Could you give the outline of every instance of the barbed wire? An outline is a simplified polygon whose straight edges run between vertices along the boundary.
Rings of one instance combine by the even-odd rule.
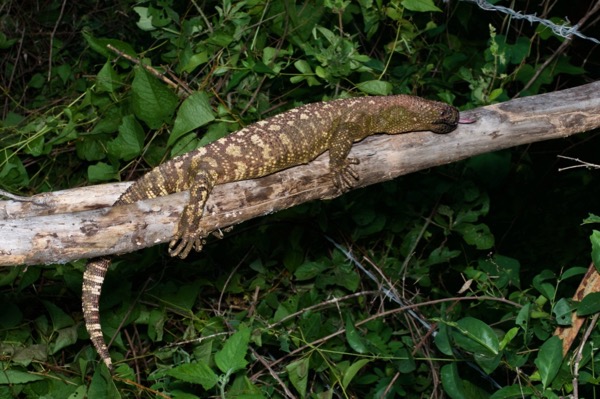
[[[539,23],[551,29],[553,33],[564,38],[571,39],[571,36],[576,36],[586,40],[589,40],[597,44],[600,44],[600,40],[584,35],[578,31],[579,26],[577,24],[570,26],[566,24],[558,25],[549,20],[540,18],[533,14],[522,14],[522,13],[503,6],[492,5],[485,0],[461,0],[464,1],[474,3],[484,10],[489,11],[498,11],[507,14],[516,19],[524,19],[532,23]]]

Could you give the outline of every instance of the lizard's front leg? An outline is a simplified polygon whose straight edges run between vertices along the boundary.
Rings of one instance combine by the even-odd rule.
[[[353,166],[359,164],[359,159],[348,157],[353,141],[349,129],[344,128],[336,131],[332,137],[329,148],[330,166],[330,171],[334,184],[339,191],[343,192],[347,191],[353,187],[359,177]]]
[[[178,256],[183,259],[187,257],[193,247],[197,252],[202,249],[206,235],[204,232],[200,231],[200,221],[202,217],[207,199],[214,186],[214,177],[207,171],[201,169],[195,176],[189,190],[189,202],[184,208],[180,218],[176,234],[169,244],[169,254],[172,256]]]

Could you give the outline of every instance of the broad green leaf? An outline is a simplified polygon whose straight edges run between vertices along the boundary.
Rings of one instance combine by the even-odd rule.
[[[231,373],[244,368],[247,364],[245,357],[248,350],[248,347],[251,329],[241,324],[239,330],[230,337],[227,340],[220,351],[215,354],[215,363],[223,373]]]
[[[94,165],[90,165],[88,168],[88,180],[92,183],[113,180],[118,178],[118,173],[117,169],[112,166],[102,162],[100,162]]]
[[[76,343],[78,339],[77,326],[73,324],[73,326],[65,328],[60,329],[56,331],[57,335],[52,345],[50,345],[50,353],[54,354],[67,347]]]
[[[571,317],[573,309],[570,301],[566,298],[562,298],[553,306],[552,311],[555,317],[557,324],[561,326],[567,326],[571,325]]]
[[[539,291],[546,299],[551,300],[555,297],[555,292],[556,288],[555,285],[545,282],[545,281],[550,279],[555,280],[557,276],[551,271],[546,269],[542,271],[534,277],[532,283],[533,287]]]
[[[596,268],[596,270],[600,272],[600,231],[594,230],[590,238],[591,243],[592,247],[592,253],[591,251],[592,260]]]
[[[42,301],[51,318],[53,330],[57,331],[64,328],[74,326],[75,324],[74,320],[66,313],[60,308],[52,303],[48,301]]]
[[[85,385],[81,385],[77,387],[77,389],[70,395],[69,395],[67,399],[77,399],[86,398],[87,388]]]
[[[513,258],[512,258],[496,254],[489,258],[479,260],[478,265],[480,269],[484,271],[489,275],[494,277],[494,283],[498,288],[502,289],[506,287],[510,284],[516,287],[520,287],[520,265],[519,261]]]
[[[468,351],[475,353],[483,353],[494,356],[499,353],[499,341],[497,336],[492,329],[485,323],[473,317],[466,317],[456,322],[454,326],[453,337],[458,346]]]
[[[14,187],[27,186],[29,183],[29,178],[26,170],[20,158],[14,155],[13,151],[6,149],[0,152],[0,184],[6,187]]]
[[[443,11],[434,5],[433,0],[404,0],[400,2],[405,8],[412,11],[421,12],[439,12]]]
[[[456,363],[452,363],[443,366],[440,371],[442,384],[445,391],[451,399],[469,399],[466,394],[463,381],[460,377],[458,373],[458,367]]]
[[[197,92],[188,97],[181,105],[178,110],[173,129],[168,141],[168,145],[173,145],[181,136],[214,120],[215,118],[209,102],[208,96],[203,92]]]
[[[166,371],[166,374],[185,382],[202,385],[203,388],[207,390],[212,388],[218,383],[218,377],[208,365],[202,362],[194,363],[182,364]]]
[[[113,58],[117,56],[107,48],[107,45],[111,45],[124,53],[133,57],[138,57],[132,46],[129,44],[120,40],[114,39],[98,38],[94,37],[88,32],[84,32],[83,36],[93,50],[108,58]]]
[[[589,224],[596,223],[600,223],[600,216],[590,213],[587,218],[584,219],[582,223],[583,224]]]
[[[294,274],[297,281],[303,281],[311,279],[317,276],[327,269],[328,269],[328,266],[320,262],[306,262],[297,268]]]
[[[346,318],[346,329],[345,327],[346,337],[347,341],[352,349],[356,352],[362,354],[368,352],[367,347],[366,347],[360,334],[356,329],[349,315],[347,315]]]
[[[286,368],[290,381],[294,387],[298,392],[303,399],[306,395],[306,392],[310,367],[310,357],[306,357],[299,360],[293,362],[287,365]]]
[[[565,270],[560,276],[560,280],[565,280],[572,277],[577,277],[583,275],[587,272],[588,269],[584,267],[572,267],[570,268]]]
[[[227,390],[227,394],[226,398],[233,399],[268,399],[263,393],[260,388],[255,385],[246,375],[238,375]],[[190,397],[189,399],[199,399],[195,396],[192,398]],[[179,396],[175,397],[174,395],[173,399],[179,399]]]
[[[562,342],[560,338],[556,336],[552,336],[540,347],[538,355],[534,362],[538,369],[544,389],[550,385],[550,384],[556,376],[560,368],[562,361]]]
[[[135,72],[132,84],[132,105],[135,115],[152,129],[157,129],[164,123],[170,123],[171,120],[179,101],[177,96],[164,84],[140,67],[134,67]]]
[[[183,72],[190,73],[200,65],[202,65],[209,61],[209,56],[206,51],[202,51],[202,52],[195,54],[188,58],[184,65],[180,68]]]
[[[438,333],[434,336],[434,341],[438,349],[444,354],[448,356],[452,356],[453,354],[452,345],[450,341],[449,328],[445,323],[440,323],[438,329]]]
[[[504,350],[504,349],[517,335],[519,331],[519,327],[513,327],[506,333],[500,342],[500,350]]]
[[[7,385],[22,384],[34,381],[40,381],[45,379],[46,377],[22,371],[16,370],[9,369],[3,370],[0,374],[0,385]]]
[[[136,24],[141,30],[146,31],[151,31],[156,30],[152,23],[152,16],[149,12],[148,7],[133,7],[133,10],[138,14],[139,18]]]
[[[502,388],[490,396],[490,399],[521,399],[525,397],[529,397],[529,395],[533,395],[535,392],[534,388],[523,384],[517,384]]]
[[[372,95],[379,95],[383,96],[388,95],[392,92],[393,87],[391,83],[378,80],[371,80],[356,84],[356,87],[363,92]]]
[[[119,133],[115,139],[108,143],[107,148],[109,153],[119,159],[122,159],[128,161],[140,155],[144,145],[144,130],[137,120],[133,115],[128,115],[122,118],[121,124],[118,129]]]
[[[594,292],[585,296],[577,308],[577,316],[585,316],[590,315],[596,313],[600,311],[600,292]]]
[[[492,355],[487,352],[477,352],[473,354],[473,359],[474,357],[476,363],[482,368],[485,373],[490,374],[497,368],[500,363],[502,357],[502,353],[498,353],[497,355]]]
[[[121,396],[110,373],[104,364],[102,364],[96,368],[87,392],[87,398],[110,398],[119,399]]]
[[[467,223],[463,223],[455,227],[455,230],[462,234],[463,238],[468,244],[473,245],[478,249],[483,250],[492,248],[494,244],[495,240],[493,235],[487,225],[482,223],[478,224]]]
[[[121,79],[114,69],[111,62],[107,61],[97,75],[96,80],[96,88],[98,92],[108,92],[113,93],[121,87]]]
[[[371,361],[368,359],[360,359],[352,364],[347,368],[343,374],[342,381],[342,386],[344,390],[346,389],[359,371],[363,367]]]

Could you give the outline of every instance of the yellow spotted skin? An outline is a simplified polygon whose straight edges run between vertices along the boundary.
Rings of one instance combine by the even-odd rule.
[[[192,249],[201,250],[204,238],[211,232],[200,231],[199,225],[207,198],[215,185],[234,181],[257,178],[294,166],[310,162],[325,151],[329,151],[331,176],[336,186],[341,192],[351,188],[358,176],[351,166],[359,161],[347,157],[352,144],[376,133],[396,134],[417,131],[432,131],[436,133],[448,133],[455,129],[459,121],[458,109],[446,104],[408,95],[387,96],[344,99],[305,105],[253,124],[217,141],[166,162],[143,176],[127,189],[114,205],[125,204],[187,190],[190,194],[190,199],[181,216],[176,234],[169,245],[169,251],[172,256],[186,257]],[[83,279],[82,297],[84,317],[91,340],[108,368],[112,370],[112,363],[101,330],[98,306],[102,284],[107,270],[111,263],[110,258],[104,257],[90,260],[87,264]]]

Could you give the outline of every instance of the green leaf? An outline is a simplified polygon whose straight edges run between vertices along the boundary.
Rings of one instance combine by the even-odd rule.
[[[453,337],[458,346],[468,351],[475,353],[479,353],[483,352],[487,354],[495,356],[499,353],[499,341],[497,336],[492,329],[492,328],[482,321],[472,317],[466,317],[453,324],[455,328],[453,332]]]
[[[490,399],[520,399],[534,394],[535,392],[534,388],[523,384],[517,384],[505,387],[504,387],[494,393],[490,397]]]
[[[585,316],[590,315],[596,313],[600,311],[600,292],[594,292],[585,296],[577,308],[577,316]]]
[[[570,301],[566,298],[562,298],[552,307],[552,312],[555,316],[557,324],[561,326],[567,326],[571,325],[571,316],[573,309]]]
[[[368,353],[367,347],[366,347],[360,334],[356,329],[349,314],[346,317],[346,326],[345,330],[346,334],[346,338],[351,348],[356,352],[360,354]]]
[[[241,324],[239,330],[230,337],[227,340],[220,351],[215,354],[215,363],[223,373],[232,373],[238,370],[245,368],[247,364],[245,357],[248,350],[248,347],[251,329]]]
[[[110,398],[119,399],[121,396],[110,373],[103,363],[101,366],[96,368],[87,392],[87,398]]]
[[[588,214],[588,217],[583,220],[582,224],[587,224],[600,223],[600,216],[598,216],[592,213]]]
[[[309,372],[310,368],[310,357],[306,357],[299,360],[289,363],[286,367],[290,381],[294,387],[298,392],[303,399],[306,395],[306,392]]]
[[[112,66],[112,62],[107,61],[97,75],[96,88],[98,92],[106,92],[113,93],[121,87],[122,81],[120,77],[116,72]]]
[[[453,354],[452,345],[450,339],[449,329],[448,325],[444,323],[440,323],[438,329],[438,333],[434,336],[434,341],[438,349],[444,354],[448,356],[452,356]]]
[[[75,324],[74,320],[66,313],[60,308],[52,303],[48,301],[42,301],[51,318],[53,330],[57,331],[64,328],[74,326]]]
[[[166,371],[166,374],[185,382],[196,384],[200,384],[206,390],[213,388],[218,383],[218,377],[207,364],[201,362],[199,363],[194,363],[182,364]]]
[[[422,12],[441,12],[442,10],[435,6],[432,0],[404,0],[400,2],[402,6],[411,11]]]
[[[168,141],[169,146],[173,145],[181,136],[214,120],[215,118],[210,105],[208,97],[205,92],[197,92],[188,97],[181,105],[177,113],[173,129]]]
[[[468,399],[464,387],[464,382],[460,377],[458,373],[458,368],[456,363],[452,363],[443,366],[440,371],[442,384],[445,391],[451,399]]]
[[[594,230],[590,238],[591,243],[592,247],[591,257],[595,267],[596,267],[596,270],[600,272],[600,231]]]
[[[483,224],[463,223],[455,227],[455,230],[462,234],[463,238],[468,244],[473,245],[478,249],[481,250],[489,249],[493,247],[495,242],[494,237],[487,225]]]
[[[47,377],[40,375],[38,375],[27,372],[16,370],[9,369],[3,370],[0,374],[0,385],[7,385],[22,384],[34,381],[40,381],[45,379]]]
[[[538,355],[534,362],[538,369],[544,389],[546,389],[556,376],[560,368],[562,361],[562,340],[556,336],[552,336],[540,347]]]
[[[504,350],[505,347],[518,335],[519,329],[518,327],[513,327],[506,333],[500,342],[500,350]]]
[[[26,170],[20,158],[14,155],[14,153],[10,150],[6,149],[0,152],[0,183],[6,187],[14,187],[27,186],[29,183],[29,178]]]
[[[170,123],[171,120],[179,101],[177,96],[165,85],[153,76],[140,67],[135,67],[135,72],[132,84],[132,105],[135,115],[152,129],[157,129],[164,123]]]
[[[368,359],[360,359],[348,367],[344,373],[342,379],[342,386],[344,390],[346,389],[359,371],[363,367],[371,361]]]
[[[298,267],[299,268],[295,271],[294,275],[297,281],[305,281],[313,278],[320,274],[328,268],[328,266],[322,263],[318,262],[307,262]]]
[[[51,346],[50,353],[54,354],[58,352],[67,347],[76,343],[78,339],[78,335],[77,331],[78,329],[76,325],[70,327],[61,329],[56,331],[57,333],[55,340]]]
[[[97,38],[92,36],[89,32],[84,32],[83,36],[93,50],[106,57],[107,58],[112,58],[117,56],[107,48],[109,44],[116,48],[122,52],[133,57],[138,57],[132,46],[129,44],[120,40],[114,39]]]
[[[140,155],[144,145],[144,130],[137,120],[133,115],[128,115],[122,118],[121,124],[118,129],[119,133],[115,139],[108,143],[107,147],[109,154],[123,160],[128,161]]]
[[[88,180],[92,183],[100,182],[105,181],[114,180],[118,178],[118,170],[111,165],[101,162],[100,162],[95,165],[90,165],[88,168]]]
[[[527,333],[529,324],[531,307],[531,303],[527,303],[520,309],[517,315],[515,322],[515,324],[519,326],[526,333]]]
[[[190,73],[200,65],[204,64],[210,60],[209,56],[206,51],[202,51],[202,52],[192,55],[185,63],[181,68],[182,72]]]
[[[393,87],[391,83],[378,80],[371,80],[356,84],[356,87],[363,92],[372,95],[379,95],[383,96],[388,95],[392,92]]]
[[[133,10],[138,14],[139,18],[136,24],[141,30],[146,31],[152,31],[157,29],[152,25],[152,16],[149,12],[148,7],[133,7]]]
[[[561,281],[573,277],[575,277],[583,275],[587,272],[588,269],[584,267],[572,267],[570,268],[565,270],[560,276]]]

